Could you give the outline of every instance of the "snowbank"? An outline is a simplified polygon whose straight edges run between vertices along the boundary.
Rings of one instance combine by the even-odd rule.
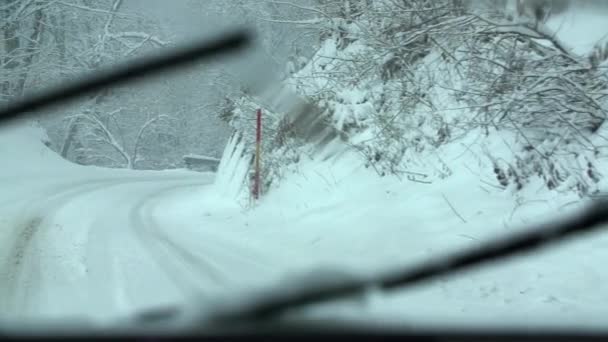
[[[212,200],[205,200],[205,215],[197,217],[207,230],[226,239],[240,240],[249,248],[274,256],[275,275],[266,277],[266,286],[287,286],[307,272],[320,268],[363,277],[482,243],[485,239],[503,236],[534,224],[561,218],[580,208],[585,202],[569,191],[559,195],[543,188],[540,181],[521,190],[500,188],[487,159],[479,157],[483,150],[491,149],[497,153],[508,153],[509,134],[481,141],[472,133],[459,143],[446,146],[427,158],[444,160],[451,176],[428,184],[390,177],[380,177],[370,168],[364,168],[359,155],[350,153],[325,161],[306,159],[298,163],[298,171],[285,178],[279,187],[268,193],[253,210],[244,210],[235,203],[230,207],[227,201],[214,206]],[[608,281],[608,272],[602,264],[608,257],[608,231],[575,239],[559,247],[506,261],[474,271],[422,285],[410,290],[375,295],[363,304],[356,302],[322,305],[308,313],[317,317],[339,317],[377,322],[422,325],[445,324],[462,327],[470,324],[519,327],[587,327],[604,328],[608,323],[608,308],[600,303],[608,301],[608,294],[601,285]],[[178,213],[173,211],[180,221],[190,221],[183,209]],[[176,198],[175,208],[183,208]],[[602,182],[603,189],[608,189],[607,182]]]
[[[428,52],[414,43],[404,49],[422,51],[423,57],[392,68],[396,55],[382,55],[375,49],[358,37],[360,23],[345,24],[338,19],[336,37],[327,38],[310,62],[287,82],[296,90],[310,95],[326,111],[333,125],[347,133],[349,146],[341,157],[328,159],[303,153],[283,169],[283,178],[249,211],[237,204],[212,207],[198,220],[225,238],[244,238],[248,247],[276,255],[275,266],[286,281],[276,280],[275,286],[293,284],[289,278],[322,267],[363,276],[430,258],[461,248],[474,247],[490,237],[494,238],[572,213],[596,196],[604,196],[608,187],[603,170],[608,170],[606,142],[607,125],[584,137],[595,150],[577,147],[557,153],[550,170],[560,163],[573,173],[559,171],[560,184],[554,185],[538,156],[553,152],[565,134],[547,138],[541,128],[539,141],[529,142],[519,127],[506,127],[511,123],[499,122],[500,130],[493,129],[494,121],[479,121],[480,116],[495,117],[499,109],[477,112],[499,98],[463,100],[469,94],[495,86],[502,77],[518,79],[516,73],[504,73],[499,64],[480,71],[483,58],[503,58],[498,55],[483,56],[454,54],[470,65],[464,78],[449,56],[431,44]],[[406,291],[376,294],[362,306],[354,302],[320,307],[310,314],[416,325],[431,324],[525,326],[582,327],[608,327],[608,292],[601,286],[608,281],[608,273],[602,263],[608,259],[608,232],[603,232],[578,238],[557,248],[509,260],[452,278],[443,279]],[[586,55],[608,30],[608,26],[587,8],[551,18],[546,25],[577,54]],[[491,94],[512,104],[520,103],[520,83],[515,81],[504,89]],[[576,193],[581,176],[592,178],[590,188]],[[490,83],[471,84],[471,78],[489,75]],[[350,61],[365,60],[366,74]],[[521,54],[518,58],[528,62],[539,56]],[[398,95],[400,90],[416,93],[413,97]],[[404,71],[398,78],[391,75],[391,69]],[[496,44],[490,40],[486,48],[495,52]],[[523,108],[522,113],[524,127],[528,108]],[[412,83],[399,89],[404,78]],[[450,39],[446,39],[440,42],[449,49]],[[396,164],[400,172],[388,172]],[[385,140],[377,138],[390,131]]]

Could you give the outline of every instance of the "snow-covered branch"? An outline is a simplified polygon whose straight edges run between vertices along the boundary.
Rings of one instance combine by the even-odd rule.
[[[169,42],[161,39],[159,37],[155,36],[142,32],[120,32],[118,33],[114,33],[108,34],[108,38],[119,40],[125,38],[131,38],[141,39],[143,43],[148,41],[152,42],[158,46],[164,46],[169,44]]]
[[[173,118],[167,115],[161,114],[146,121],[140,128],[136,137],[133,149],[133,156],[135,161],[139,160],[139,154],[140,146],[142,143],[144,135],[148,132],[149,129],[164,122],[169,123]]]
[[[110,10],[103,9],[99,8],[96,8],[78,4],[79,3],[73,3],[65,1],[59,1],[55,0],[54,3],[67,7],[95,13],[106,14],[110,14],[115,15],[121,17],[129,17],[130,15],[123,14],[119,12],[118,13],[114,12],[114,13]]]
[[[87,132],[90,136],[89,138],[101,143],[104,143],[108,145],[121,155],[124,160],[126,167],[133,168],[132,157],[128,154],[123,146],[117,140],[109,128],[96,116],[92,114],[78,114],[68,117],[69,123],[68,132],[72,131],[73,127],[80,126],[88,126],[96,130],[92,133],[89,129]],[[74,139],[75,137],[73,132],[69,139]],[[64,154],[68,154],[66,150]],[[68,146],[67,143],[63,146]]]

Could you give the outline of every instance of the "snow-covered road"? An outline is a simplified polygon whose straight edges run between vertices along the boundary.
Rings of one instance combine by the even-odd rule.
[[[69,184],[55,184],[34,190],[30,187],[30,196],[17,199],[16,203],[26,207],[18,211],[23,215],[13,216],[18,223],[15,232],[16,236],[7,260],[6,275],[7,282],[1,294],[3,311],[14,315],[75,313],[77,309],[87,308],[91,314],[112,314],[138,303],[164,302],[177,294],[173,274],[166,274],[151,255],[151,247],[145,247],[146,242],[139,239],[154,240],[153,236],[146,236],[150,231],[137,231],[145,225],[141,222],[144,218],[140,211],[147,201],[161,191],[178,187],[200,185],[202,181],[183,177],[162,179],[158,177],[142,178],[112,178],[87,180]],[[154,279],[142,278],[154,274]]]
[[[26,124],[0,129],[0,155],[6,162],[0,168],[0,319],[20,322],[70,318],[112,324],[118,319],[149,309],[173,307],[195,302],[198,309],[222,302],[224,298],[255,286],[263,287],[274,282],[290,263],[284,248],[252,245],[247,237],[221,232],[236,225],[222,220],[228,217],[216,214],[221,207],[222,198],[212,195],[213,201],[203,201],[211,191],[215,175],[184,170],[151,171],[108,169],[70,164],[40,142],[45,133]],[[238,216],[239,212],[230,207],[229,216]]]
[[[162,196],[190,189],[202,189],[212,181],[212,175],[186,173],[175,175],[164,173],[153,175],[134,173],[128,176],[108,172],[111,176],[82,177],[77,182],[51,178],[25,187],[18,178],[2,188],[15,196],[3,196],[1,225],[4,231],[12,230],[10,247],[5,253],[0,294],[0,312],[11,317],[59,317],[69,315],[84,315],[103,321],[149,308],[180,303],[198,293],[210,296],[230,289],[231,281],[238,279],[231,274],[232,267],[222,268],[222,259],[231,265],[242,263],[249,269],[256,265],[250,257],[239,257],[243,246],[233,247],[228,243],[213,240],[213,235],[203,237],[208,240],[198,243],[191,241],[193,236],[180,238],[171,227],[157,222],[163,217]]]

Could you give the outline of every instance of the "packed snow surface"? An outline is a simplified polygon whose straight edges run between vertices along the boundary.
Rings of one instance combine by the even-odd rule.
[[[40,143],[40,132],[35,128],[20,126],[0,131],[0,154],[13,163],[4,163],[0,175],[2,185],[0,227],[1,256],[0,309],[5,318],[41,318],[84,317],[104,323],[142,310],[200,301],[201,306],[265,289],[306,284],[305,280],[319,274],[330,277],[367,276],[459,249],[478,245],[488,238],[505,235],[533,224],[566,215],[584,204],[576,197],[532,190],[517,194],[493,187],[493,181],[473,172],[480,162],[465,143],[439,151],[454,173],[451,177],[429,184],[378,176],[370,169],[364,168],[356,155],[347,153],[327,161],[303,160],[298,171],[254,206],[244,207],[212,185],[214,175],[179,171],[148,172],[111,170],[73,165],[62,160]],[[370,322],[397,322],[414,326],[438,324],[471,325],[585,327],[604,328],[608,323],[607,271],[602,262],[608,258],[608,233],[602,233],[581,237],[557,247],[409,289],[370,295],[366,300],[324,305],[311,309],[308,315],[337,316]]]

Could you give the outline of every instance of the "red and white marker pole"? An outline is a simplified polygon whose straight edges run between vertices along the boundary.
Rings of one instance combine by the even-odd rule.
[[[256,142],[255,163],[255,167],[254,182],[252,191],[253,193],[253,197],[255,200],[259,199],[260,191],[260,167],[261,145],[261,138],[262,130],[261,119],[262,113],[261,109],[258,109],[256,115],[257,116],[256,121]]]

